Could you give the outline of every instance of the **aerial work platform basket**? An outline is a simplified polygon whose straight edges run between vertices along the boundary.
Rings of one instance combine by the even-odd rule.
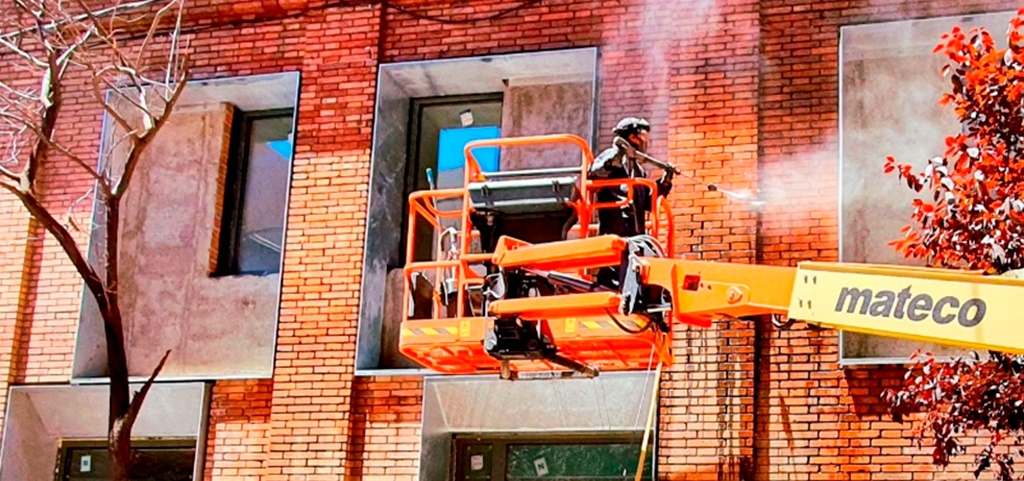
[[[473,141],[466,146],[463,188],[420,191],[410,195],[404,302],[399,351],[425,367],[448,374],[500,373],[507,378],[521,372],[565,369],[593,377],[600,371],[649,369],[654,363],[672,364],[672,322],[679,322],[707,328],[714,317],[783,313],[789,301],[788,290],[779,287],[793,271],[782,268],[674,260],[674,228],[671,207],[657,192],[655,181],[646,178],[599,180],[586,178],[594,158],[584,139],[569,134]],[[561,144],[577,146],[581,161],[574,167],[483,173],[472,151],[483,147],[510,148]],[[631,238],[599,234],[594,214],[601,209],[618,209],[632,201],[635,188],[648,189],[653,200],[644,235]],[[622,202],[594,202],[594,193],[603,188],[621,188],[627,194]],[[596,283],[597,271],[608,268],[627,273],[612,285]],[[417,246],[429,241],[431,254],[425,257]],[[719,279],[745,279],[743,283],[723,282]]]

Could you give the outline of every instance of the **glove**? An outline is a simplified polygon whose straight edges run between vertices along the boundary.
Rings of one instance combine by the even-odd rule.
[[[657,183],[658,190],[658,195],[662,197],[668,196],[671,191],[673,186],[672,181],[674,175],[672,171],[666,171],[661,178]]]

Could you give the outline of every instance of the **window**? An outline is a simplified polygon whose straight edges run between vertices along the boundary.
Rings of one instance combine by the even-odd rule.
[[[165,441],[133,441],[133,464],[132,481],[191,481],[193,478],[196,449],[194,440],[169,440]],[[110,460],[105,440],[73,441],[64,440],[60,443],[55,481],[104,481],[110,479]]]
[[[121,261],[132,268],[122,274],[122,283],[135,287],[121,292],[124,319],[132,319],[132,328],[125,333],[132,377],[146,378],[166,348],[185,356],[173,355],[160,375],[162,379],[272,378],[281,289],[281,248],[290,188],[294,115],[298,108],[300,72],[275,73],[193,80],[184,91],[173,115],[144,154],[122,208]],[[85,382],[108,377],[99,311],[91,294],[83,291],[70,379]],[[117,128],[104,128],[98,141],[102,151],[113,150],[122,136]],[[89,249],[90,262],[100,263],[103,249]],[[104,115],[103,126],[116,124],[108,113]],[[93,214],[93,224],[103,223],[100,211]]]
[[[263,275],[279,273],[282,258],[287,196],[290,174],[290,162],[293,146],[293,111],[289,109],[249,112],[236,111],[233,120],[231,147],[226,177],[219,251],[217,261],[217,273],[223,275]]]
[[[503,93],[470,96],[412,99],[411,134],[413,138],[406,166],[406,175],[403,199],[413,192],[432,188],[426,172],[432,172],[434,187],[438,189],[458,188],[463,186],[465,160],[463,148],[468,141],[480,139],[500,137],[503,108]],[[420,221],[416,238],[422,240],[414,247],[418,260],[433,260],[435,247],[433,242],[423,242],[432,238],[432,227]],[[497,148],[487,148],[475,152],[484,171],[497,170]],[[400,232],[402,236],[399,253],[406,252],[408,217],[408,203],[404,203]],[[443,210],[454,210],[458,208],[457,201],[448,200],[439,202],[439,208]],[[453,221],[442,221],[442,225],[458,225]],[[404,256],[400,256],[398,268],[404,266]]]
[[[931,52],[943,34],[959,24],[965,31],[978,26],[1003,25],[1014,13],[1006,12],[965,17],[947,17],[845,26],[840,29],[839,75],[840,79],[839,254],[841,262],[905,265],[922,265],[919,259],[905,259],[886,243],[901,236],[900,229],[911,222],[912,200],[920,196],[890,176],[883,175],[881,166],[887,156],[918,165],[943,152],[945,136],[954,134],[961,128],[951,110],[937,103],[948,83],[936,74],[943,64],[942,59]],[[951,357],[964,352],[960,348],[844,331],[840,335],[840,362],[845,365],[904,363],[917,348],[940,357]]]
[[[550,436],[522,438],[513,437],[501,438],[457,437],[454,442],[455,456],[453,475],[454,481],[539,481],[584,479],[590,481],[635,479],[641,448],[641,434],[588,436],[582,435]],[[642,479],[648,480],[653,479],[653,454],[650,450],[646,454]]]
[[[585,139],[593,138],[595,114],[597,49],[577,49],[385,64],[379,68],[374,119],[374,131],[362,269],[356,361],[356,374],[399,373],[422,369],[403,356],[398,350],[404,291],[403,267],[406,263],[408,195],[411,191],[429,189],[428,168],[432,171],[435,188],[462,187],[464,156],[461,147],[470,139],[562,133],[576,134]],[[474,152],[484,168],[506,170],[579,165],[579,151],[569,144],[565,149],[480,149]],[[419,221],[413,244],[415,258],[430,258],[437,246],[431,229]],[[449,206],[442,200],[439,205],[443,210]]]

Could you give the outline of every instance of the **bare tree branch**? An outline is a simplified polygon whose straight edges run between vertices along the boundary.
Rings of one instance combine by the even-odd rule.
[[[79,23],[94,17],[104,17],[121,10],[129,11],[139,9],[156,3],[161,0],[143,0],[135,2],[123,4],[119,4],[114,6],[94,11],[87,8],[86,13],[67,17],[59,21],[48,22],[44,26],[45,29],[52,30],[57,27],[73,23]],[[35,31],[39,27],[28,27],[0,35],[0,42],[5,40],[9,41],[18,38]],[[16,3],[22,4],[24,3],[16,0]]]
[[[136,135],[134,132],[127,132],[107,148],[103,155],[103,159],[110,159],[118,148],[127,141],[134,139]],[[106,162],[103,166],[101,173],[105,178],[109,180],[113,174],[112,171],[112,162]]]
[[[169,350],[134,399],[130,398],[124,326],[119,300],[120,209],[122,200],[145,151],[168,120],[190,77],[188,55],[180,37],[183,14],[183,0],[164,0],[167,5],[135,15],[132,11],[155,3],[159,0],[144,0],[122,5],[120,0],[113,7],[98,11],[91,10],[84,0],[13,0],[14,14],[0,20],[11,32],[0,34],[0,48],[14,54],[8,62],[17,79],[30,76],[38,79],[37,88],[23,88],[0,81],[0,189],[13,193],[35,219],[57,240],[86,284],[103,321],[110,386],[108,448],[111,455],[111,477],[116,481],[128,481],[131,463],[131,431],[146,395],[168,359]],[[64,83],[69,72],[83,73],[92,97],[122,133],[112,144],[106,141],[97,166],[85,160],[55,134],[66,93],[77,87]],[[61,155],[96,179],[94,187],[69,205],[63,219],[58,219],[40,203],[36,195],[37,177]],[[95,216],[104,218],[102,234],[97,233],[105,247],[94,268],[70,234],[81,229],[75,213],[81,203],[94,196],[97,200]],[[178,7],[165,62],[149,56],[168,14]],[[77,4],[83,13],[72,16],[65,8],[67,3]],[[145,18],[151,24],[134,25]],[[129,36],[144,32],[144,37]]]
[[[104,94],[106,90],[101,84],[102,79],[94,75],[90,78],[92,87],[91,92],[94,98],[102,107],[107,114],[114,119],[116,123],[126,131],[134,135],[134,129],[130,123],[114,108],[108,104]]]
[[[33,131],[37,138],[51,148],[55,149],[79,166],[95,180],[99,183],[101,189],[106,193],[110,193],[110,185],[107,179],[102,176],[99,172],[78,155],[71,151],[64,145],[45,136],[43,132],[38,127],[28,120],[18,115],[0,110],[0,118],[19,123],[25,128]],[[14,178],[21,178],[17,176]]]
[[[91,28],[86,30],[78,40],[71,44],[71,45],[58,59],[58,64],[61,65],[60,71],[57,78],[63,78],[67,68],[70,64],[74,54],[92,37],[96,30]]]
[[[126,415],[126,423],[134,423],[148,393],[156,378],[164,366],[172,350],[167,349],[158,364],[150,376],[132,400]]]
[[[31,193],[20,190],[18,185],[0,180],[0,187],[16,196],[22,203],[33,217],[37,219],[46,230],[55,238],[85,282],[86,286],[93,295],[100,309],[108,309],[106,292],[100,277],[82,254],[74,238]]]
[[[178,58],[180,51],[179,41],[181,33],[182,25],[184,4],[183,0],[175,0],[178,4],[178,12],[173,32],[171,34],[171,45],[169,51],[166,76],[165,81],[167,85],[171,85],[175,80],[175,71],[187,71],[187,63],[188,59],[187,52],[182,59],[182,64],[178,66]]]
[[[18,165],[24,136],[28,128],[24,126],[19,126],[4,118],[5,123],[11,128],[6,128],[0,129],[3,138],[0,138],[0,145],[3,145],[4,157],[0,159],[0,175],[16,182],[21,178],[14,171],[7,168],[7,165]],[[0,105],[0,114],[4,111]]]
[[[40,68],[46,68],[46,63],[25,51],[15,44],[3,37],[0,37],[0,45],[1,45],[17,55],[27,60],[31,63]]]
[[[44,33],[40,30],[41,39],[47,50],[47,63],[41,86],[40,101],[44,107],[37,133],[37,143],[29,155],[28,163],[23,173],[23,187],[27,192],[32,190],[39,166],[45,161],[48,155],[48,150],[51,144],[56,123],[62,107],[63,84],[57,76],[60,69],[57,63],[57,59],[60,55],[45,37]]]
[[[31,91],[26,91],[12,98],[6,98],[0,97],[0,110],[10,113],[15,112],[21,117],[25,119],[30,119],[34,122],[38,122],[42,110],[39,104],[39,95]]]
[[[145,118],[151,119],[152,115],[149,107],[143,103],[141,103],[123,90],[123,88],[115,84],[105,77],[100,77],[109,90],[117,94],[123,99],[127,101],[142,112]],[[134,87],[141,91],[142,87],[138,83],[138,81],[134,72],[128,74],[132,80]],[[143,102],[145,101],[144,94],[141,96]],[[147,123],[151,123],[152,121],[148,119]]]
[[[83,230],[78,223],[74,213],[75,210],[81,203],[94,195],[95,188],[90,188],[80,197],[70,204],[65,214],[66,221],[65,228],[71,228],[78,232]]]
[[[0,166],[0,174],[4,177],[13,181],[19,181],[19,176],[12,171],[7,168],[3,166]]]
[[[116,317],[120,318],[119,307],[119,279],[120,269],[119,265],[120,255],[120,213],[119,198],[115,196],[104,196],[102,204],[105,211],[105,220],[106,276],[105,280],[106,294],[110,300],[112,309],[118,310]]]
[[[147,146],[166,123],[170,116],[173,109],[184,90],[190,76],[187,67],[179,82],[175,84],[171,95],[163,111],[157,119],[154,124],[132,147],[125,163],[124,171],[120,179],[116,184],[113,190],[113,196],[118,199],[122,197],[133,175],[143,149]]]
[[[143,56],[147,47],[157,31],[160,18],[178,2],[171,2],[159,9],[154,18],[138,50],[135,60],[135,64],[141,64],[143,61]],[[170,51],[173,54],[168,57],[173,58],[174,47],[172,44]],[[180,14],[179,16],[179,23],[180,21]]]
[[[118,9],[116,8],[110,12],[110,25],[106,26],[93,14],[83,0],[77,0],[78,5],[86,12],[85,14],[91,23],[98,31],[99,37],[111,50],[117,61],[113,64],[117,66],[130,64],[126,58],[122,55],[117,43],[117,36],[113,25]]]
[[[0,87],[8,93],[18,98],[23,101],[34,101],[35,97],[29,94],[15,89],[9,86],[6,82],[0,81]]]

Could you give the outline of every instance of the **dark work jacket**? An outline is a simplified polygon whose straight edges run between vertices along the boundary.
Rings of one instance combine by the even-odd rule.
[[[625,237],[645,234],[645,213],[651,211],[651,193],[647,187],[636,185],[633,190],[633,202],[620,208],[605,208],[598,211],[599,225],[599,234],[613,234]],[[599,154],[589,170],[589,179],[596,180],[639,178],[646,177],[646,173],[636,161],[629,158],[621,148],[611,147]],[[623,187],[615,186],[597,189],[596,201],[600,203],[618,202],[623,200],[628,196]]]

